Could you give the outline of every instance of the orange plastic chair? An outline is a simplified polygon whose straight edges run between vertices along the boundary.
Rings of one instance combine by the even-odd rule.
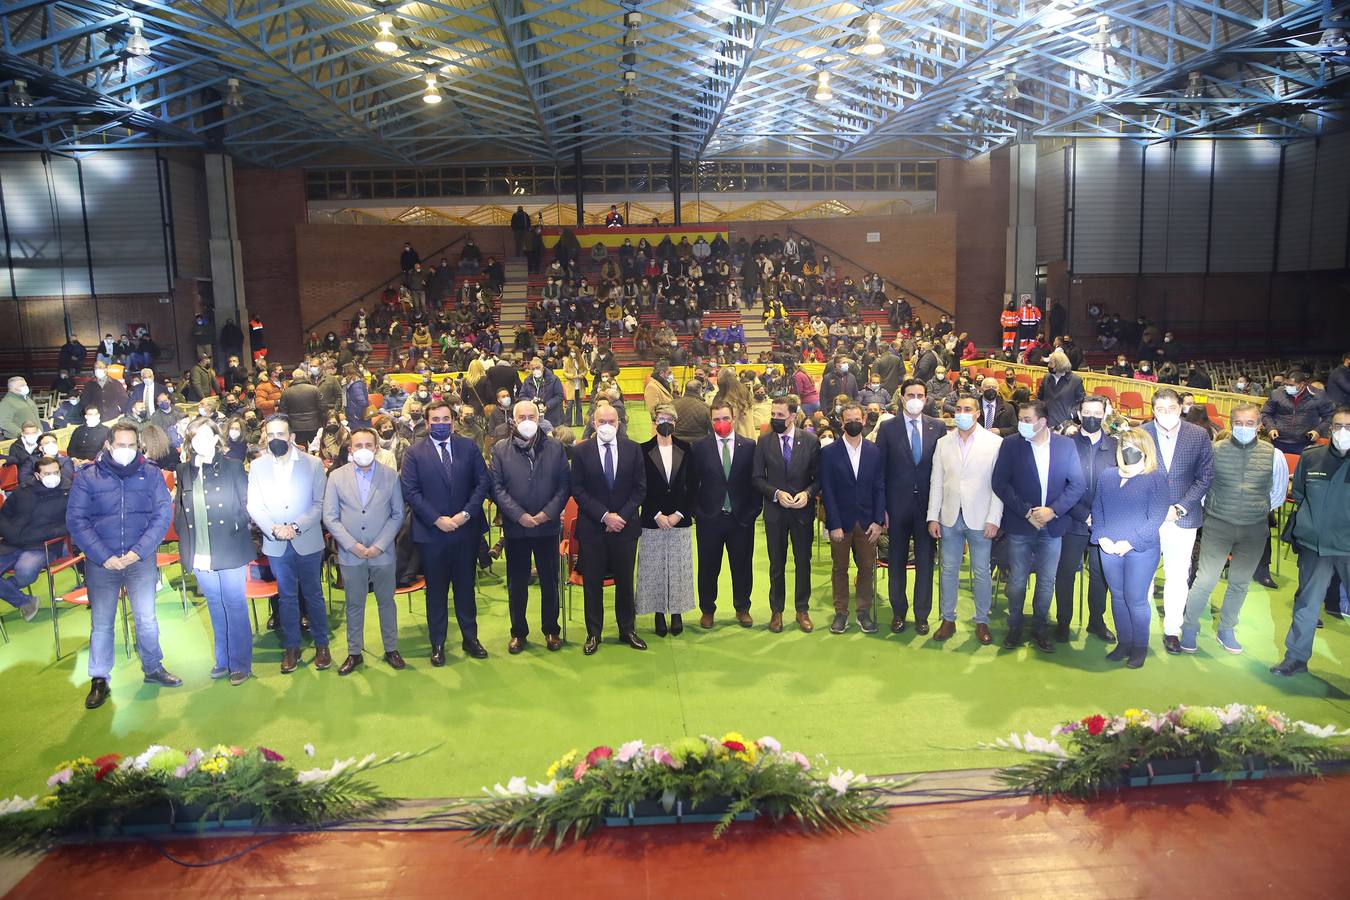
[[[1141,414],[1145,411],[1146,407],[1143,397],[1139,392],[1133,391],[1122,391],[1119,396],[1119,411],[1127,415],[1133,412],[1137,412]]]
[[[160,549],[156,554],[156,564],[158,569],[162,570],[171,565],[180,565],[179,585],[180,599],[185,616],[189,610],[185,587],[186,572],[181,565],[181,556],[179,544],[179,538],[174,523],[171,521],[168,531],[160,545]],[[173,544],[176,550],[170,552],[163,549],[166,545]]]
[[[576,567],[579,557],[580,547],[575,535],[576,520],[578,515],[578,508],[574,498],[569,498],[562,515],[562,537],[559,547],[562,570],[562,582],[565,588],[565,607],[562,628],[562,638],[566,640],[568,622],[571,616],[572,600],[572,591],[574,587],[584,587],[584,580]],[[612,587],[615,583],[613,578],[606,578],[602,587]]]
[[[246,567],[245,596],[249,603],[253,619],[255,634],[260,633],[256,608],[254,601],[261,599],[270,599],[279,595],[276,581],[263,579],[261,573],[262,563],[255,560]]]
[[[1107,399],[1113,407],[1118,409],[1120,405],[1119,397],[1116,390],[1112,387],[1108,385],[1100,385],[1093,389],[1093,395],[1101,396]]]

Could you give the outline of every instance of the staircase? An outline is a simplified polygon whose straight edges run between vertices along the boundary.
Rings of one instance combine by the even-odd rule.
[[[499,331],[503,347],[512,348],[517,331],[527,323],[528,276],[526,260],[522,257],[509,257],[505,263],[505,282],[500,302]]]
[[[772,338],[764,326],[762,317],[754,308],[741,311],[741,320],[746,340],[746,348],[747,358],[753,359],[762,351],[772,349]]]

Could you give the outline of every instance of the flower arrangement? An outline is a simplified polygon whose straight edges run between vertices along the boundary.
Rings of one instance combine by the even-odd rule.
[[[376,768],[423,755],[398,753],[380,759],[373,753],[361,759],[335,760],[332,766],[297,770],[278,752],[262,746],[249,749],[222,745],[187,752],[156,744],[134,756],[105,755],[94,759],[83,756],[61,763],[47,781],[48,794],[0,801],[0,852],[17,853],[44,849],[66,836],[102,830],[119,831],[133,821],[149,817],[160,828],[194,819],[200,823],[244,818],[255,824],[315,824],[369,815],[389,808],[396,802],[359,776]],[[306,754],[314,756],[312,745],[305,745]]]
[[[999,780],[1010,786],[1047,795],[1094,796],[1106,788],[1119,787],[1131,768],[1163,760],[1194,760],[1207,770],[1222,774],[1228,781],[1251,768],[1282,767],[1303,774],[1315,772],[1317,762],[1350,756],[1350,731],[1294,720],[1268,707],[1233,704],[1223,707],[1176,707],[1161,713],[1131,708],[1116,716],[1095,714],[1059,725],[1047,739],[1030,733],[1010,736],[982,747],[1030,753],[1033,759],[998,771]]]
[[[532,783],[522,775],[483,791],[489,796],[474,803],[464,816],[477,837],[490,837],[493,843],[513,843],[528,836],[529,846],[536,849],[551,837],[554,848],[582,837],[606,819],[638,804],[655,803],[668,814],[679,803],[695,809],[715,809],[719,815],[712,834],[718,838],[731,822],[747,813],[763,815],[778,821],[791,814],[807,830],[855,830],[876,824],[884,815],[884,794],[901,783],[874,779],[849,771],[828,772],[823,761],[813,762],[800,752],[784,750],[772,736],[752,741],[733,731],[721,737],[685,737],[665,745],[631,741],[617,747],[597,746],[583,756],[574,748],[546,767],[545,781]]]

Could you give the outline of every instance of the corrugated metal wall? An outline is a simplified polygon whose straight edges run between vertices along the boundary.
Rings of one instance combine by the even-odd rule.
[[[1065,252],[1065,219],[1067,190],[1066,151],[1062,148],[1038,158],[1036,178],[1037,261],[1062,259]]]

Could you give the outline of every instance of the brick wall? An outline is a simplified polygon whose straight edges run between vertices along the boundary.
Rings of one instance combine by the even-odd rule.
[[[967,331],[980,348],[996,346],[1001,339],[998,322],[1003,302],[1008,214],[1008,160],[1006,152],[996,151],[973,160],[941,160],[938,166],[938,211],[955,217],[954,262],[956,273],[956,322],[960,330]]]
[[[236,167],[234,173],[237,226],[240,237],[245,299],[249,313],[258,315],[263,319],[270,357],[291,362],[300,358],[303,346],[298,290],[296,243],[297,228],[303,226],[307,217],[302,169],[269,170]]]

